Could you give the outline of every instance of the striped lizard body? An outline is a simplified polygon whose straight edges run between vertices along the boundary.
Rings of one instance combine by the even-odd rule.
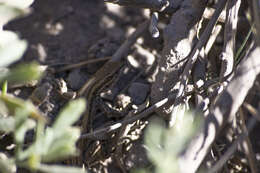
[[[86,97],[87,102],[86,111],[83,116],[82,122],[81,125],[81,129],[82,133],[86,133],[92,130],[91,125],[92,125],[91,118],[92,120],[94,115],[91,114],[91,113],[93,102],[96,95],[99,89],[108,83],[109,83],[114,74],[122,67],[123,63],[124,62],[118,61],[109,61],[97,71],[85,84],[80,90],[78,93],[78,96],[82,96]],[[87,146],[88,142],[86,140],[82,139],[80,142],[80,148],[83,153],[84,155],[84,151]]]

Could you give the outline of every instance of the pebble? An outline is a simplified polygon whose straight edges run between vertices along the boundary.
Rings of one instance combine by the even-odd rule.
[[[37,106],[43,103],[48,97],[49,96],[52,89],[53,88],[51,84],[47,82],[45,83],[44,83],[36,88],[32,93],[30,97],[29,97],[32,102]]]
[[[131,98],[128,96],[124,94],[119,94],[116,99],[116,102],[119,107],[124,109],[125,108],[131,103]]]
[[[68,86],[73,90],[75,91],[80,89],[85,83],[88,79],[88,76],[84,73],[79,70],[81,69],[74,69],[76,70],[72,70],[69,74],[66,81],[67,81]]]
[[[150,86],[148,84],[138,83],[140,82],[135,82],[131,84],[128,90],[128,93],[129,95],[132,99],[133,103],[138,105],[142,104],[145,100],[150,90]]]

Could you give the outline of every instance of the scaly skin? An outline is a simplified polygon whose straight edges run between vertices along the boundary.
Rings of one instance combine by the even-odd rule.
[[[85,96],[87,101],[86,111],[83,117],[83,119],[81,125],[81,131],[82,133],[86,133],[90,131],[91,129],[91,124],[90,119],[92,119],[91,111],[92,107],[93,100],[96,94],[99,89],[100,88],[110,81],[112,76],[119,70],[123,63],[119,61],[109,61],[96,72],[86,83],[81,89],[78,93],[78,96]],[[84,149],[88,146],[86,140],[82,139],[80,142],[80,146],[79,146],[81,151],[84,152]],[[80,161],[83,162],[83,160]]]

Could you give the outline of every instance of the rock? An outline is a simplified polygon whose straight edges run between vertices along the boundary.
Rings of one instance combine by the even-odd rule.
[[[123,109],[127,107],[131,102],[131,98],[128,96],[124,94],[119,94],[116,99],[116,103],[119,107]]]
[[[79,90],[85,83],[88,80],[88,76],[79,69],[74,69],[76,70],[72,70],[69,74],[66,81],[67,81],[68,86],[73,90],[76,91],[74,90]]]
[[[132,99],[133,103],[138,105],[142,104],[145,100],[150,90],[150,86],[148,84],[138,83],[140,82],[135,82],[131,84],[128,90],[128,93],[129,95]]]
[[[38,106],[44,102],[48,97],[49,96],[52,89],[53,88],[51,84],[47,82],[45,83],[44,83],[36,88],[32,93],[30,97],[29,96],[30,100],[34,103],[34,105]]]
[[[64,93],[68,92],[67,84],[64,80],[63,78],[59,78],[54,80],[55,82],[56,90],[62,95]]]

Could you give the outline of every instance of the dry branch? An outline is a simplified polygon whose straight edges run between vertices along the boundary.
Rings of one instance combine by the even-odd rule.
[[[185,67],[182,74],[181,74],[180,78],[177,78],[180,80],[180,84],[174,105],[175,106],[177,106],[180,101],[181,97],[184,93],[185,87],[187,86],[188,80],[190,76],[192,68],[196,61],[202,48],[204,47],[211,34],[214,27],[226,3],[226,0],[222,0],[218,2],[218,5],[216,10],[212,18],[209,22],[200,39],[193,50]]]
[[[260,30],[260,12],[259,1],[255,0],[249,0],[250,3],[249,4],[252,12],[253,20],[255,28],[254,33],[257,36],[255,37],[258,45],[260,45],[260,32],[259,34]]]
[[[182,0],[105,0],[103,1],[108,2],[116,4],[123,6],[132,6],[142,8],[146,8],[151,9],[151,10],[160,12],[163,11],[167,13],[174,13],[180,6],[182,2]]]
[[[241,2],[241,0],[229,0],[227,4],[226,21],[225,23],[224,40],[223,50],[220,56],[220,58],[222,61],[221,69],[220,74],[220,82],[223,82],[223,78],[227,76],[232,73],[234,64],[235,47],[236,39],[235,41],[237,27],[238,17],[238,13]]]
[[[248,160],[250,168],[252,173],[256,173],[260,172],[258,170],[256,156],[255,156],[251,141],[250,142],[250,138],[247,136],[245,136],[244,140],[242,140],[240,145]],[[242,133],[249,134],[249,133],[248,129],[246,125],[245,116],[243,111],[241,107],[239,110],[239,112],[241,121],[241,125]],[[256,121],[255,118],[254,121]]]
[[[202,126],[201,131],[193,139],[190,144],[185,150],[179,158],[179,164],[182,172],[188,172],[192,173],[196,171],[205,157],[215,139],[220,132],[227,123],[232,121],[232,120],[239,108],[242,104],[250,88],[252,87],[256,77],[260,71],[260,61],[259,57],[260,51],[260,47],[252,46],[245,58],[241,63],[236,72],[233,78],[226,88],[221,94],[218,98],[215,104],[210,108],[210,112]],[[186,166],[189,165],[189,167]]]
[[[182,3],[181,8],[172,15],[170,23],[166,27],[163,32],[164,43],[164,47],[162,52],[162,56],[158,63],[159,67],[159,71],[156,77],[156,82],[152,85],[151,94],[151,102],[155,103],[171,94],[175,93],[179,88],[179,77],[184,68],[185,63],[184,59],[186,59],[192,49],[193,46],[196,39],[197,29],[197,25],[200,20],[206,5],[207,1],[203,0],[184,0]],[[173,102],[169,102],[169,103],[156,111],[159,115],[167,119],[171,119],[170,115],[173,110],[177,110],[179,108],[173,108]]]
[[[215,173],[221,169],[224,165],[233,154],[236,150],[240,142],[241,142],[247,138],[249,133],[244,132],[237,137],[237,138],[229,148],[224,154],[221,158],[207,173]],[[256,120],[253,118],[252,117],[249,121],[248,125],[247,126],[248,132],[250,132],[256,124]]]

